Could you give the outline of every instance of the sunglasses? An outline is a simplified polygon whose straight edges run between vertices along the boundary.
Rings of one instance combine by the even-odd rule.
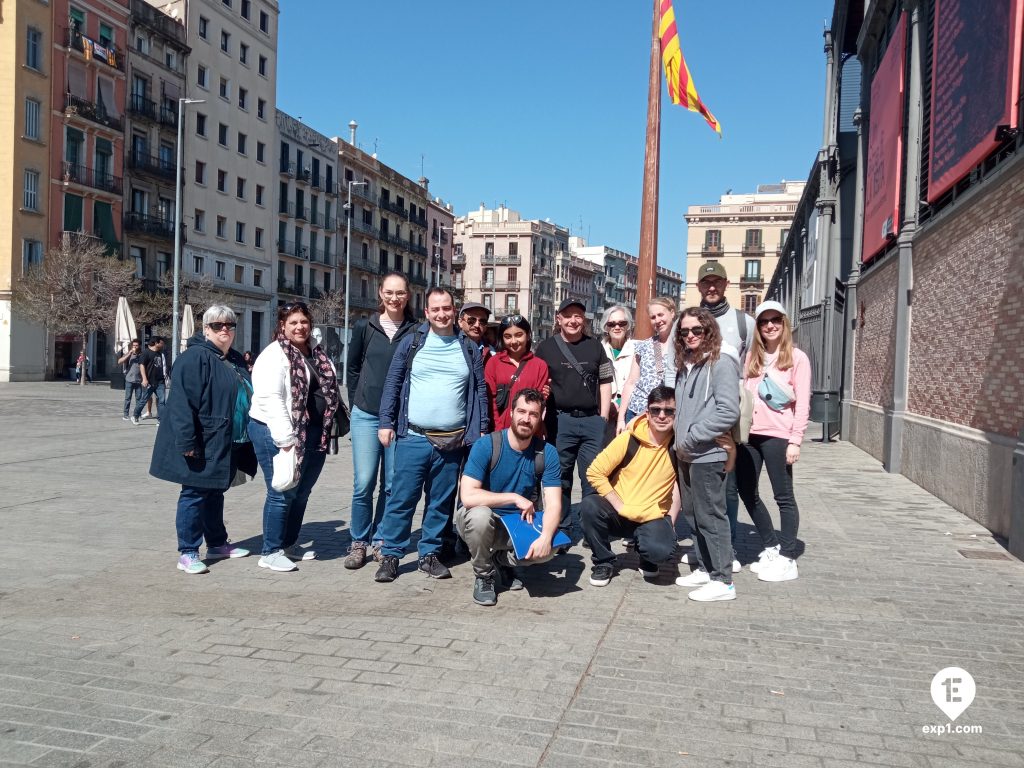
[[[468,315],[463,315],[462,319],[470,326],[474,326],[479,324],[482,325],[486,323],[486,321],[474,316],[466,314]]]
[[[681,327],[679,329],[679,335],[685,339],[691,334],[699,338],[703,336],[706,330],[701,326],[691,328]]]
[[[506,316],[503,322],[503,326],[511,326],[516,325],[524,320],[523,316],[517,314]]]
[[[212,331],[219,332],[225,329],[229,331],[233,331],[237,328],[237,323],[225,322],[212,322],[207,325]]]
[[[627,328],[629,324],[628,321],[610,321],[605,324],[605,328]]]
[[[768,317],[764,317],[758,318],[757,322],[758,326],[763,326],[768,324],[772,324],[778,326],[783,325],[783,318],[780,314],[779,316]]]
[[[290,312],[298,310],[304,311],[308,311],[308,305],[303,302],[294,302],[283,305],[280,309],[285,312]]]
[[[664,417],[674,417],[676,413],[676,408],[656,407],[649,407],[648,412],[653,416],[657,418]]]

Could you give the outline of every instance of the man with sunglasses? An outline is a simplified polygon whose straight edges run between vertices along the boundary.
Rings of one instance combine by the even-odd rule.
[[[592,573],[589,580],[592,586],[606,586],[614,575],[616,557],[610,546],[611,538],[635,539],[640,573],[647,580],[657,578],[660,565],[671,559],[676,547],[674,524],[681,506],[672,437],[675,417],[675,392],[670,388],[660,384],[649,393],[647,411],[634,419],[594,460],[587,471],[587,477],[596,492],[583,498],[581,512],[583,531],[592,553]]]
[[[468,302],[462,305],[458,319],[458,323],[461,335],[469,339],[476,344],[484,366],[494,350],[487,344],[484,338],[490,314],[490,310],[481,304],[473,302]]]

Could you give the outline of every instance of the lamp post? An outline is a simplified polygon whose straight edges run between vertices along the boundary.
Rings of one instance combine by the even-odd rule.
[[[180,349],[179,330],[179,295],[181,248],[181,184],[183,149],[183,112],[185,104],[205,103],[205,100],[181,97],[178,101],[177,144],[176,153],[175,221],[173,269],[172,330],[171,346],[172,362],[176,361]]]
[[[448,227],[439,224],[437,227],[437,242],[435,258],[435,265],[436,269],[435,274],[435,286],[440,286],[441,284],[440,280],[441,264],[442,260],[441,237],[443,231],[452,231],[452,227]]]
[[[352,186],[367,186],[369,182],[349,180],[347,184],[347,200],[345,207],[347,223],[346,250],[345,257],[346,261],[345,270],[344,332],[345,344],[345,353],[343,359],[343,387],[347,387],[348,362],[349,326],[350,280],[351,225],[352,219]]]

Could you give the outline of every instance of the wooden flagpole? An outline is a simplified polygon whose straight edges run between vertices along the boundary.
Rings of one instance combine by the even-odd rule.
[[[638,338],[646,338],[651,332],[647,306],[653,294],[657,258],[660,143],[661,87],[661,53],[659,29],[660,23],[660,0],[654,0],[653,23],[649,76],[649,89],[641,221],[636,300],[636,327],[634,335]]]

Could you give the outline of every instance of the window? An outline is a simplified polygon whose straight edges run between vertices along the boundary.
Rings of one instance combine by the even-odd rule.
[[[244,266],[240,265],[235,265],[234,270],[234,281],[240,285],[244,280]]]
[[[36,140],[40,140],[40,102],[28,97],[25,102],[25,121],[24,132],[25,138]]]
[[[32,267],[41,265],[42,261],[42,243],[35,240],[27,239],[23,241],[23,272],[28,272]]]
[[[239,132],[237,138],[237,150],[239,154],[246,155],[247,153],[247,135],[243,133]]]
[[[256,160],[261,163],[265,162],[265,144],[262,142],[257,142],[256,153]]]
[[[263,76],[267,76],[267,66],[268,60],[266,56],[260,54],[258,61],[258,70],[259,74]]]
[[[219,169],[218,171],[217,186],[217,190],[220,192],[226,192],[227,176],[227,171]]]
[[[243,64],[247,64],[248,58],[249,46],[243,43],[240,43],[239,48],[239,61]]]
[[[721,230],[707,230],[705,233],[705,242],[704,244],[706,249],[720,250],[721,246]]]
[[[218,137],[218,141],[221,146],[228,147],[228,125],[221,123],[219,125]]]
[[[254,246],[258,248],[263,248],[264,229],[256,227],[255,230]]]
[[[247,89],[240,87],[238,91],[238,105],[240,109],[247,110],[248,108],[248,104],[247,100],[248,94]]]
[[[743,296],[743,311],[752,315],[755,311],[759,303],[759,294],[748,294]]]
[[[196,274],[203,274],[204,268],[204,261],[203,256],[193,255],[193,272]]]
[[[129,250],[129,258],[135,265],[135,276],[138,278],[145,278],[145,249],[140,247],[132,246]]]
[[[261,31],[265,33],[269,33],[269,15],[264,11],[260,11],[259,22],[259,27]]]
[[[226,100],[230,100],[230,81],[222,76],[219,81],[219,94],[221,98]]]
[[[145,55],[148,55],[150,51],[150,40],[148,36],[140,34],[136,36],[135,46],[137,51]]]
[[[37,171],[25,170],[24,175],[23,204],[23,208],[30,211],[38,211],[39,193],[39,179],[40,175]]]
[[[196,232],[203,233],[205,232],[205,212],[201,209],[195,209],[194,212],[193,223],[193,227]]]
[[[200,38],[205,40],[208,39],[208,29],[209,21],[206,17],[200,16],[198,24],[198,33]]]
[[[205,114],[197,113],[196,116],[196,134],[199,136],[206,137],[206,128],[207,118]]]
[[[222,216],[218,215],[216,221],[216,236],[220,238],[226,238],[226,218]]]
[[[208,68],[202,65],[199,65],[197,71],[197,85],[204,89],[208,89]]]
[[[259,98],[257,106],[257,116],[261,119],[265,119],[266,105],[266,100]]]
[[[264,193],[264,186],[257,184],[255,190],[255,201],[256,205],[260,206],[264,205],[263,201]]]
[[[177,71],[178,67],[177,62],[177,52],[168,48],[165,52],[165,64],[168,69],[172,71]]]
[[[197,184],[204,185],[206,184],[206,163],[197,160],[195,163],[195,181]]]
[[[219,260],[215,261],[216,269],[216,275],[217,279],[224,280],[226,276],[226,262]]]
[[[485,256],[494,256],[494,242],[485,242],[485,246],[484,253]]]
[[[223,5],[229,8],[231,8],[232,4],[231,0],[222,0]]]
[[[762,230],[758,229],[748,229],[746,231],[745,244],[750,247],[760,247],[762,244]]]
[[[235,239],[237,243],[245,244],[245,224],[241,222],[236,222],[236,228]]]
[[[506,309],[509,311],[513,311],[517,310],[518,306],[518,294],[514,293],[510,293],[506,295]]]
[[[171,254],[167,252],[157,252],[157,278],[161,278],[172,268],[170,267],[171,261]]]
[[[230,53],[230,34],[226,31],[222,30],[220,37],[220,47],[223,52]]]
[[[759,281],[761,274],[761,263],[759,259],[751,259],[745,261],[744,278],[748,280]]]
[[[514,283],[518,281],[518,270],[514,267],[510,267],[508,270],[508,274],[507,278],[508,282]]]
[[[41,71],[42,55],[42,34],[40,30],[30,27],[27,29],[27,37],[26,58],[25,62],[26,66],[37,71]]]
[[[101,22],[99,25],[99,41],[102,47],[111,47],[114,43],[114,38],[113,27]]]
[[[248,20],[251,16],[251,5],[250,0],[241,0],[240,9],[240,13],[243,18]]]
[[[254,269],[253,276],[253,287],[262,287],[262,282],[263,270],[258,269]]]
[[[246,191],[246,180],[243,178],[238,178],[236,181],[236,196],[240,199],[245,199]]]

